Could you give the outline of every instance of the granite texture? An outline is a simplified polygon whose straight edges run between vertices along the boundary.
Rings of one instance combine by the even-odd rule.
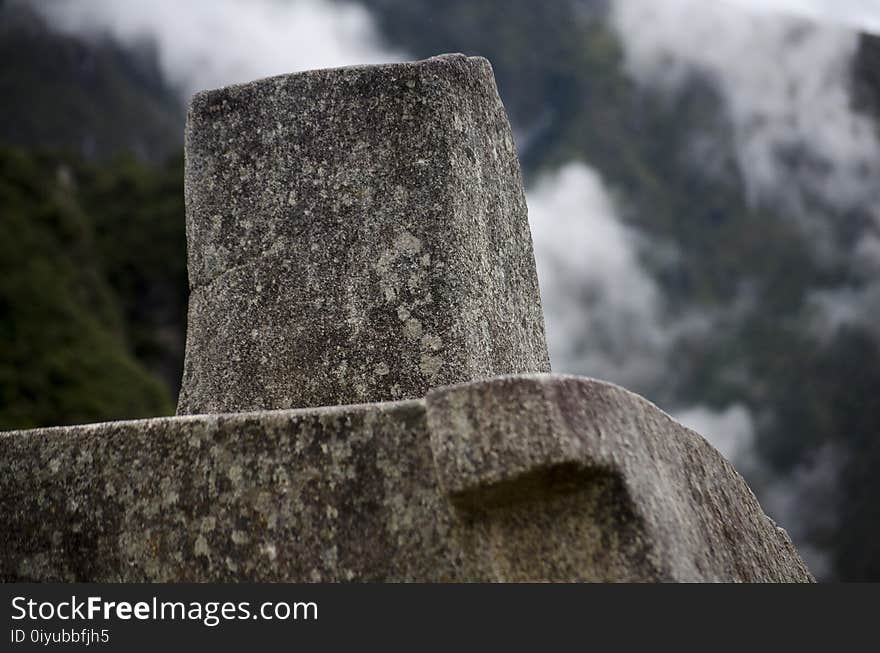
[[[422,401],[356,407],[157,419],[38,430],[0,435],[0,580],[70,582],[343,581],[456,580],[448,552],[449,511],[437,490]]]
[[[703,437],[679,424],[644,398],[615,385],[581,377],[558,375],[536,375],[503,378],[435,390],[427,395],[428,425],[440,486],[458,509],[469,515],[477,536],[472,550],[489,558],[497,576],[510,580],[535,580],[535,562],[541,560],[541,580],[794,582],[813,580],[786,532],[766,516],[742,477]]]
[[[355,406],[155,419],[0,434],[0,581],[812,581],[786,533],[766,517],[742,478],[707,442],[640,397],[618,387],[591,379],[551,375],[521,375],[434,389],[423,399]]]
[[[496,88],[490,64],[483,58],[447,55],[418,62],[312,71],[270,78],[195,95],[187,119],[185,188],[191,293],[185,367],[178,414],[188,414],[335,405],[422,397],[432,387],[504,374],[549,371],[541,307],[519,165],[508,120]]]

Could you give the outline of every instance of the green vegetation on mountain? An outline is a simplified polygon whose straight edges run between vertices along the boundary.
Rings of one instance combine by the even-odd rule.
[[[169,389],[161,383],[133,354],[131,321],[125,310],[132,297],[121,298],[120,292],[127,293],[127,280],[140,274],[114,265],[108,253],[116,243],[124,247],[127,241],[118,237],[127,230],[127,221],[120,221],[110,229],[102,229],[93,204],[87,212],[80,184],[91,177],[125,176],[107,169],[98,172],[63,158],[42,156],[5,148],[0,150],[0,357],[0,430],[168,414],[174,410]],[[140,238],[132,256],[150,242],[151,228],[141,228],[127,236]],[[157,256],[179,256],[179,252],[161,242],[165,252]],[[148,181],[156,173],[142,167],[139,174]],[[158,203],[154,196],[141,210],[147,212]],[[95,201],[102,188],[89,189]]]

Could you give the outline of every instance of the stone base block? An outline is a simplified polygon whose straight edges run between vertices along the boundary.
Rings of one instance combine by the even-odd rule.
[[[526,581],[808,581],[813,580],[784,531],[767,518],[742,478],[702,437],[680,425],[644,399],[618,387],[588,378],[527,374],[434,389],[424,399],[339,407],[152,419],[0,434],[0,579],[7,581]]]

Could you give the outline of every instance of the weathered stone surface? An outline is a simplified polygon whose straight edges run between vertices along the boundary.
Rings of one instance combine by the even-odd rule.
[[[519,165],[510,127],[487,60],[450,55],[413,63],[321,70],[276,77],[195,95],[190,108],[186,133],[186,199],[191,293],[185,370],[178,410],[180,414],[317,406],[422,397],[431,387],[509,373],[550,371]]]
[[[613,384],[574,376],[539,375],[498,379],[433,390],[427,397],[429,430],[441,487],[459,509],[470,515],[476,534],[474,554],[487,556],[495,573],[506,579],[534,579],[535,562],[540,560],[541,578],[554,580],[809,581],[813,579],[785,532],[766,516],[742,477],[705,439],[674,421],[650,402]]]
[[[379,581],[414,580],[810,581],[811,577],[785,533],[767,518],[741,477],[710,445],[638,396],[610,384],[577,377],[532,375],[501,378],[432,390],[425,399],[358,406],[158,419],[0,434],[0,580],[79,581],[192,580]]]
[[[436,485],[422,401],[384,405],[227,415],[167,418],[11,433],[0,436],[0,512],[5,520],[0,532],[0,580],[128,582],[143,581],[245,581],[446,580],[457,576],[446,550],[450,516]]]

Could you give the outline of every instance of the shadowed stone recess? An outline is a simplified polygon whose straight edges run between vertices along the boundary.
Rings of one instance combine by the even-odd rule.
[[[0,580],[9,581],[754,581],[812,581],[786,533],[766,517],[742,478],[707,442],[640,397],[618,387],[591,379],[550,375],[521,375],[434,389],[425,399],[355,406],[153,419],[0,434]]]
[[[520,169],[511,132],[489,63],[483,58],[447,55],[419,62],[308,71],[197,94],[190,105],[186,133],[186,209],[191,294],[185,367],[178,414],[335,405],[422,397],[432,387],[504,374],[550,371]]]

